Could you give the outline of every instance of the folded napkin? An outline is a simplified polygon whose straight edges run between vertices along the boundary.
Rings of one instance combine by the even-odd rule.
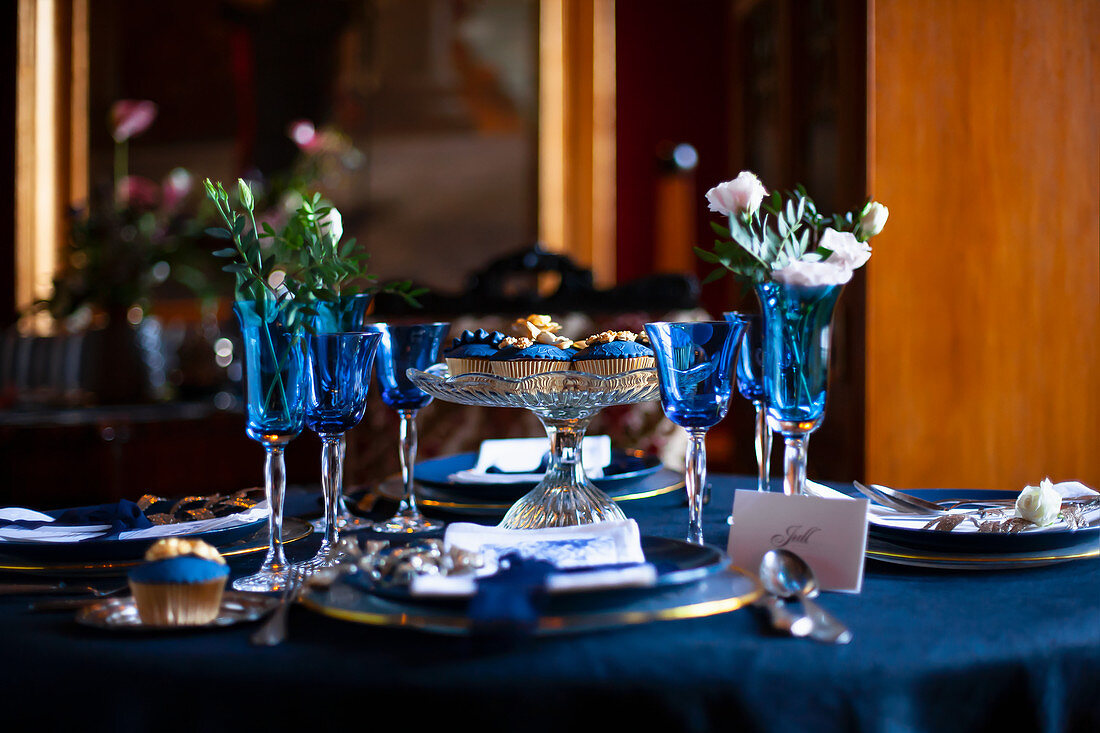
[[[872,522],[880,525],[908,529],[920,529],[930,521],[928,515],[911,515],[872,502],[869,506]],[[1062,496],[1063,500],[1091,496],[1096,496],[1098,492],[1079,482],[1070,481],[1053,484],[1053,488]],[[806,480],[807,493],[824,498],[851,499],[855,498],[817,482]],[[979,532],[978,527],[968,521],[964,521],[951,531],[958,533]],[[1085,515],[1086,522],[1091,522],[1100,517],[1100,508],[1092,510]],[[1046,528],[1062,529],[1067,527],[1063,519]],[[1005,519],[1012,517],[1014,513],[1013,507],[1006,506]],[[974,509],[965,507],[950,513],[966,513]]]
[[[504,484],[537,481],[544,475],[548,462],[549,442],[547,438],[486,440],[482,442],[474,468],[453,473],[447,478],[457,483]],[[585,436],[581,445],[586,475],[590,478],[602,478],[603,470],[611,463],[611,444],[609,436]]]
[[[0,508],[0,545],[5,541],[59,543],[79,542],[91,539],[151,539],[169,536],[192,534],[230,527],[265,518],[269,512],[267,502],[261,502],[245,511],[218,518],[173,524],[153,525],[133,501],[122,500],[115,504],[98,505],[67,510],[56,517],[34,510],[18,507]]]
[[[524,530],[511,530],[465,523],[449,524],[444,537],[445,550],[454,548],[483,554],[485,566],[477,577],[424,575],[412,577],[410,592],[417,596],[471,596],[469,613],[476,632],[511,635],[528,633],[535,628],[547,594],[553,592],[653,586],[657,578],[656,568],[645,561],[638,527],[634,519],[570,527]]]

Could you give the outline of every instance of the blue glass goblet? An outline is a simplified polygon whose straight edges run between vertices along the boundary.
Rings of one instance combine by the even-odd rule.
[[[739,393],[753,404],[756,416],[755,427],[755,451],[758,467],[758,491],[768,491],[770,472],[770,457],[772,442],[772,433],[766,422],[766,405],[763,378],[763,320],[760,314],[744,314],[736,312],[727,312],[723,314],[727,321],[743,320],[746,324],[745,334],[739,350],[736,369],[736,382]]]
[[[373,361],[380,334],[364,332],[343,332],[311,335],[307,337],[306,423],[322,440],[322,491],[324,499],[323,538],[316,556],[302,565],[311,570],[335,565],[339,528],[337,510],[343,496],[344,434],[361,421],[365,411]]]
[[[423,370],[436,363],[441,345],[449,329],[450,323],[436,323],[405,325],[379,323],[364,325],[365,330],[381,333],[376,364],[376,370],[383,401],[392,409],[396,410],[401,419],[400,438],[400,455],[404,492],[396,514],[392,518],[374,524],[373,531],[387,533],[414,533],[441,529],[445,524],[425,518],[417,507],[414,486],[414,469],[417,447],[416,416],[419,410],[431,402],[432,398],[413,383],[406,375],[408,369]]]
[[[338,295],[334,301],[321,301],[313,304],[317,314],[312,321],[314,332],[322,334],[363,331],[367,310],[373,298],[373,294],[367,293]],[[372,527],[373,523],[368,519],[354,515],[348,508],[346,498],[343,493],[341,480],[341,489],[337,495],[336,518],[337,529],[354,531]],[[345,449],[345,438],[341,435],[339,442],[341,468]],[[324,520],[314,523],[315,529],[322,530]]]
[[[689,505],[689,525],[687,541],[703,545],[702,512],[706,470],[705,436],[707,431],[727,414],[737,353],[745,325],[743,321],[722,322],[647,323],[645,327],[655,354],[663,410],[669,419],[686,430],[690,439],[687,453],[685,479]]]
[[[784,436],[784,493],[791,495],[803,494],[805,489],[808,436],[821,425],[825,410],[829,355],[831,338],[830,330],[834,307],[844,286],[809,286],[766,282],[757,285],[757,294],[764,311],[764,381],[769,425]]]
[[[235,580],[232,586],[239,591],[274,592],[285,590],[289,581],[289,568],[282,545],[283,503],[285,488],[284,446],[303,431],[305,422],[304,381],[304,358],[300,335],[285,328],[277,314],[269,312],[274,304],[239,300],[233,307],[240,323],[244,342],[247,415],[246,432],[250,438],[261,443],[266,450],[265,473],[265,490],[270,509],[268,551],[258,573]]]

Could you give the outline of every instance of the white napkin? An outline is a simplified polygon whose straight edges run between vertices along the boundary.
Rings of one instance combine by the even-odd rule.
[[[547,589],[552,592],[623,587],[646,587],[656,584],[657,574],[653,565],[645,562],[638,525],[633,519],[569,527],[523,530],[512,530],[466,523],[449,524],[443,538],[446,549],[456,548],[482,553],[486,561],[485,566],[477,575],[484,576],[496,573],[499,557],[515,551],[525,558],[535,558],[551,562],[559,569],[567,572],[552,574],[547,580]],[[414,576],[410,584],[410,592],[414,595],[468,596],[476,592],[476,578],[468,576],[425,576]],[[584,567],[626,564],[623,568],[598,567],[588,572]]]
[[[549,440],[545,438],[484,440],[481,444],[477,460],[473,468],[451,474],[447,478],[457,483],[503,484],[539,481],[544,474],[536,471],[549,448]],[[601,478],[605,467],[611,463],[611,442],[609,436],[584,436],[581,446],[586,475],[591,479]],[[502,472],[487,472],[493,466]]]
[[[871,503],[870,507],[871,521],[876,524],[907,529],[920,529],[931,520],[928,516],[909,515],[891,508]],[[1054,483],[1053,488],[1065,499],[1096,495],[1098,492],[1077,481]],[[806,485],[807,493],[824,498],[850,499],[854,498],[822,484],[807,480]],[[972,522],[964,521],[951,531],[958,533],[977,532],[978,528]],[[1089,511],[1084,516],[1085,523],[1091,523],[1100,517],[1100,508]],[[1062,519],[1044,529],[1064,529],[1068,526]],[[1015,515],[1013,507],[1006,507],[1005,520]],[[963,508],[950,513],[967,513],[971,508]]]
[[[144,529],[130,530],[119,533],[119,539],[154,539],[162,537],[195,534],[239,525],[266,518],[270,514],[267,502],[263,501],[245,511],[219,518],[174,524],[158,525]],[[47,525],[33,529],[18,527],[0,527],[0,544],[5,541],[56,543],[77,542],[111,534],[111,525],[88,525],[54,526]],[[54,518],[40,512],[18,507],[0,508],[0,519],[13,520],[27,520],[53,522]]]

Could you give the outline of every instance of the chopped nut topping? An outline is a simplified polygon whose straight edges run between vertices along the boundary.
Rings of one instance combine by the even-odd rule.
[[[214,561],[220,564],[225,564],[225,560],[215,548],[202,540],[173,537],[168,537],[158,541],[149,548],[143,558],[147,561],[153,561],[188,555]]]
[[[521,349],[530,347],[535,342],[531,339],[526,337],[518,338],[509,336],[501,340],[498,345],[498,349],[503,349],[507,347],[514,346]]]
[[[563,349],[570,348],[575,343],[570,339],[555,335],[547,331],[541,331],[535,338],[535,342],[543,344],[548,344],[556,346]]]
[[[518,319],[511,324],[510,330],[514,336],[521,337],[528,337],[533,339],[541,332],[549,332],[553,334],[561,330],[561,325],[553,321],[550,315],[531,314],[524,318]]]

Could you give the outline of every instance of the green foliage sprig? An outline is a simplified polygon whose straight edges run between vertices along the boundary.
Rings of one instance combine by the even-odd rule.
[[[318,315],[317,304],[336,302],[340,297],[365,292],[387,292],[399,295],[412,305],[419,306],[417,297],[427,292],[425,288],[415,289],[409,280],[378,286],[376,277],[366,272],[367,253],[358,248],[354,238],[342,242],[342,220],[338,210],[323,201],[319,193],[304,199],[282,231],[278,233],[267,221],[257,226],[254,197],[248,182],[238,178],[238,200],[243,212],[235,210],[224,187],[207,179],[203,182],[207,193],[225,223],[225,227],[208,228],[205,233],[234,245],[213,252],[216,257],[233,260],[221,269],[236,275],[236,299],[255,301],[259,313],[269,322],[281,313],[288,327],[309,326],[309,318]]]

